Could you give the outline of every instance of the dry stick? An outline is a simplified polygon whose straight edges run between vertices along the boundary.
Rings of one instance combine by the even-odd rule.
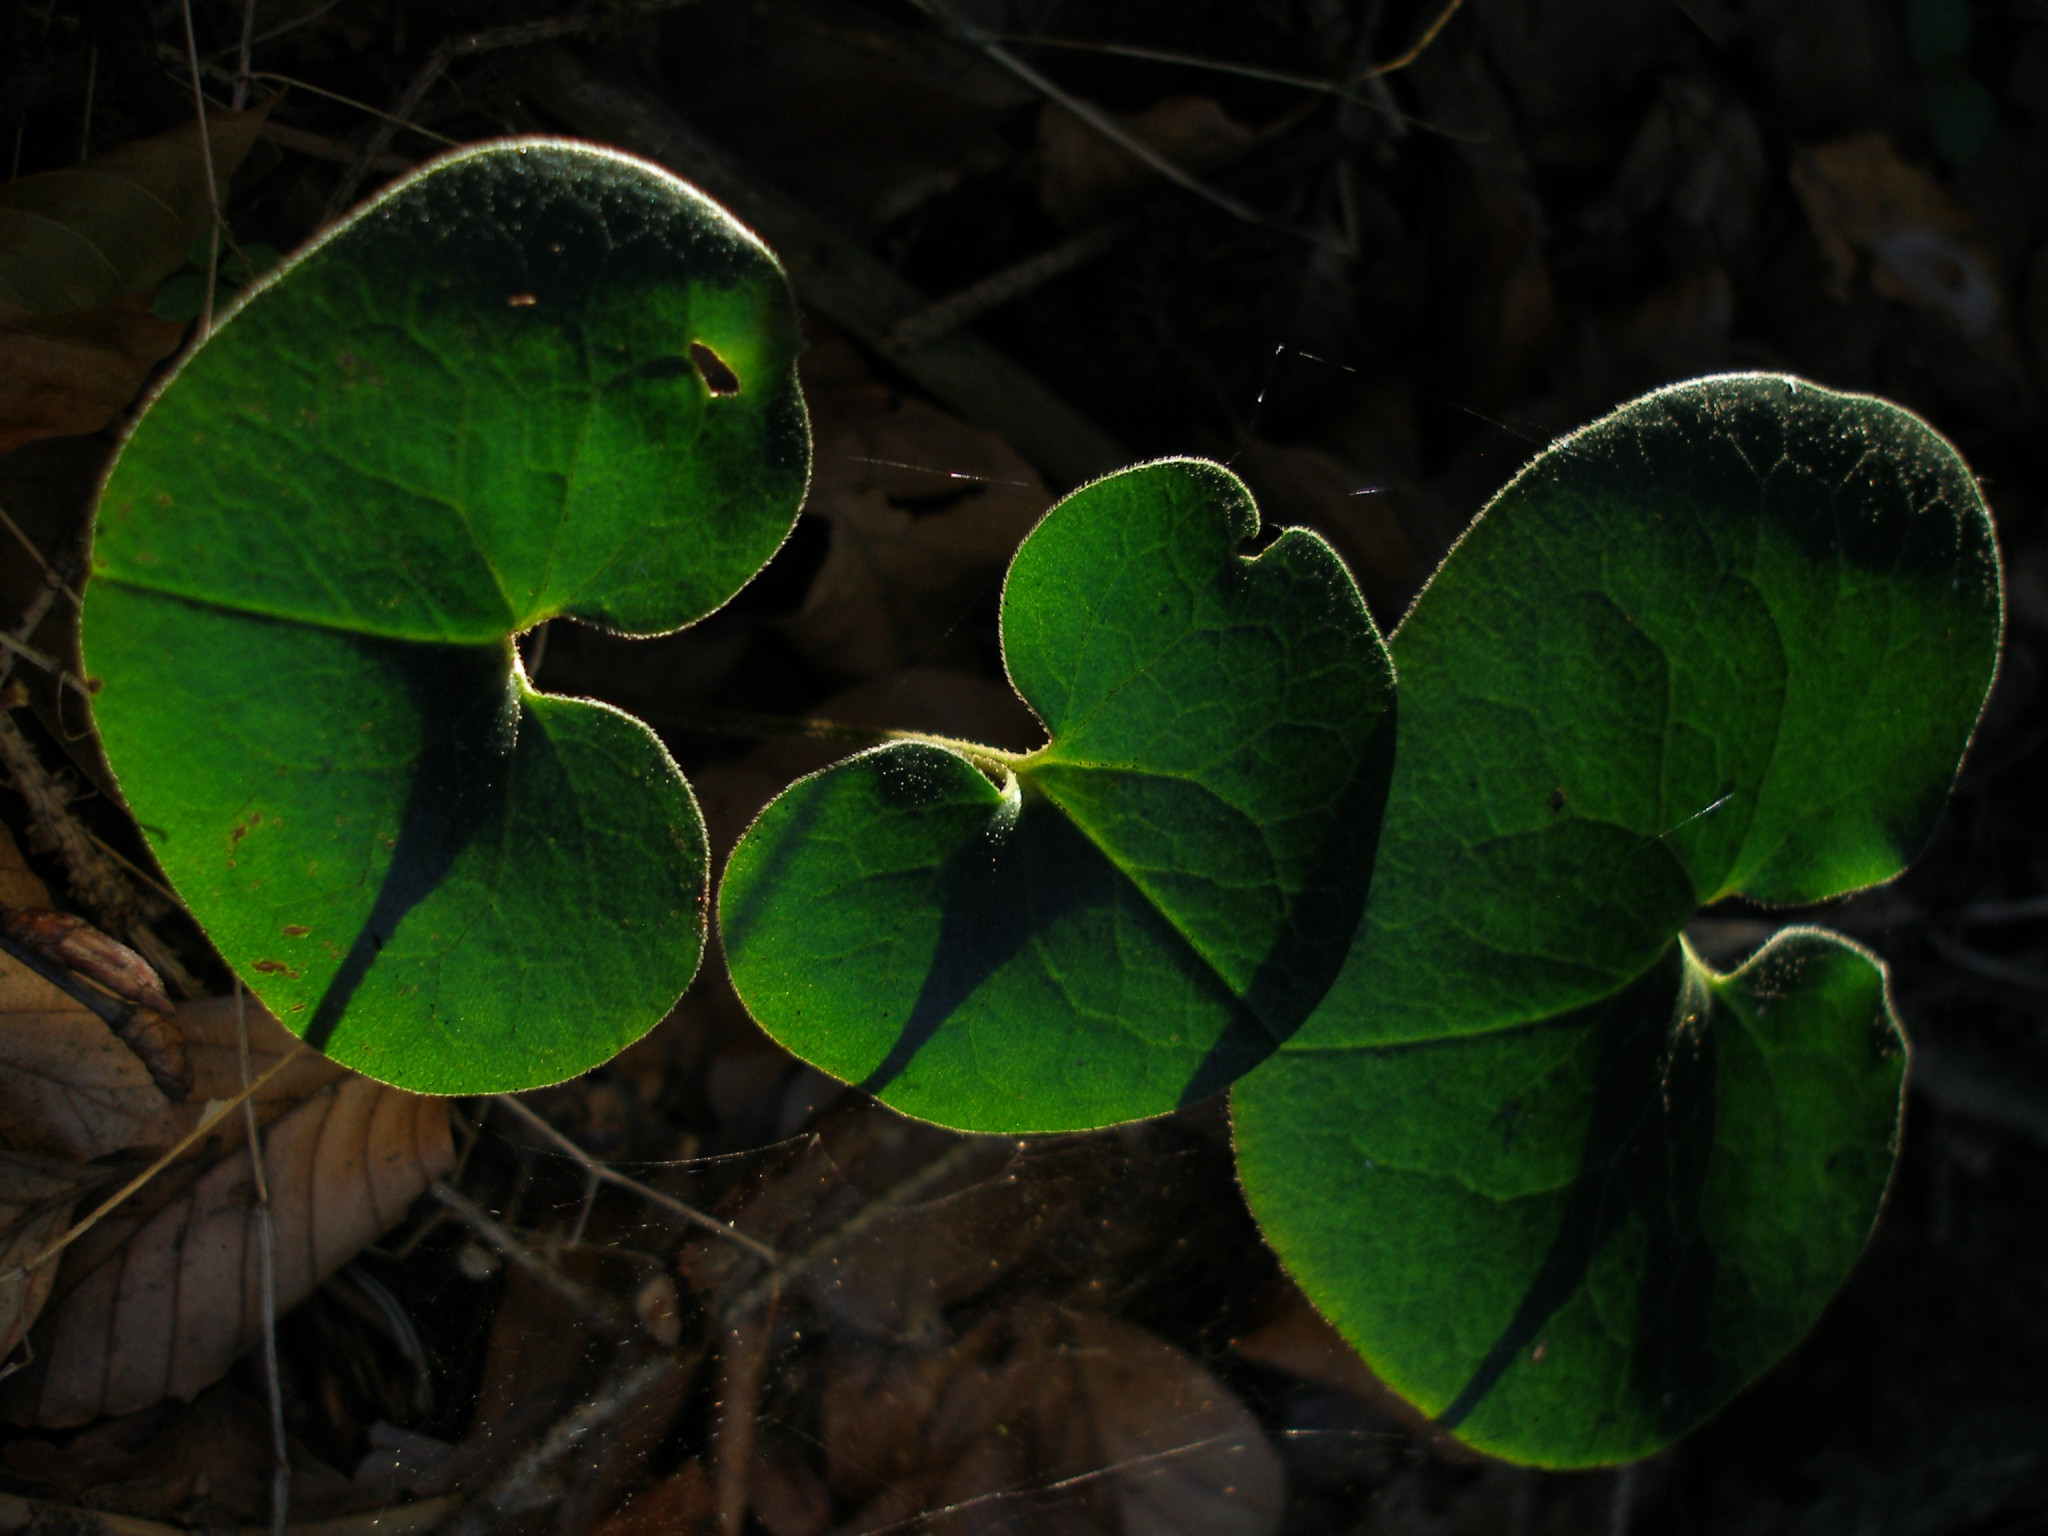
[[[274,1218],[268,1188],[263,1146],[253,1098],[248,1096],[251,1085],[250,1052],[243,985],[238,975],[235,984],[237,1044],[246,1136],[251,1162],[259,1243],[259,1267],[262,1309],[262,1339],[266,1387],[271,1421],[273,1464],[271,1495],[271,1529],[274,1536],[285,1536],[289,1512],[291,1472],[276,1337],[277,1301]]]
[[[188,1133],[141,1172],[26,1264],[0,1268],[0,1278],[10,1278],[16,1271],[31,1272],[56,1257],[171,1164],[296,1061],[305,1049],[302,1045],[272,1065],[237,1096],[220,1104]]]
[[[214,292],[220,247],[221,208],[211,148],[207,113],[190,0],[180,0],[187,45],[187,51],[199,136],[209,214],[209,249],[201,307],[195,334],[195,344],[204,341],[212,329]]]
[[[1428,49],[1462,6],[1464,0],[1449,0],[1446,5],[1407,51],[1390,61],[1374,66],[1366,72],[1364,78],[1377,78],[1411,66]]]
[[[254,22],[258,0],[244,0],[242,26],[239,44],[236,77],[231,103],[232,110],[239,112],[244,109],[247,99],[252,58]]]
[[[901,320],[881,338],[881,350],[891,356],[920,349],[979,317],[1106,253],[1133,228],[1132,220],[1120,220],[1098,227],[1003,268]]]
[[[556,1295],[598,1329],[616,1339],[630,1336],[633,1330],[601,1296],[568,1275],[537,1252],[469,1198],[444,1181],[437,1181],[430,1190],[433,1197],[507,1260]]]
[[[510,1110],[553,1145],[577,1161],[591,1178],[628,1190],[643,1199],[729,1241],[771,1264],[780,1258],[775,1249],[722,1220],[624,1174],[588,1153],[544,1118],[511,1095],[494,1095],[494,1102]]]
[[[98,50],[96,40],[90,47],[87,79],[85,86],[78,159],[81,164],[89,158],[91,129],[95,95]]]

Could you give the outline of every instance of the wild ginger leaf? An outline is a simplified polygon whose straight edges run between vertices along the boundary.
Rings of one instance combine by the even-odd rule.
[[[602,1062],[656,1023],[696,971],[708,891],[703,827],[688,785],[642,724],[603,705],[536,694],[519,668],[511,637],[556,616],[641,635],[675,630],[723,603],[765,561],[789,530],[808,473],[808,433],[793,366],[798,337],[788,288],[770,253],[707,199],[657,169],[609,152],[544,139],[489,146],[451,156],[400,182],[276,272],[180,369],[124,444],[102,493],[82,635],[103,739],[124,794],[172,880],[230,962],[284,1024],[357,1071],[418,1092],[503,1091],[555,1081]],[[719,361],[716,388],[694,358],[699,348]]]
[[[1292,529],[1254,557],[1237,552],[1259,525],[1248,491],[1219,465],[1174,459],[1125,471],[1083,488],[1055,507],[1019,550],[1005,583],[1001,633],[1010,679],[1048,728],[1050,744],[1022,758],[930,741],[886,745],[796,784],[766,809],[734,850],[720,894],[721,932],[736,988],[754,1016],[790,1049],[905,1112],[958,1127],[1002,1131],[1074,1129],[1159,1113],[1218,1089],[1273,1049],[1314,1006],[1342,962],[1368,882],[1392,741],[1392,673],[1362,601],[1335,553],[1314,534]]]
[[[1674,941],[1698,907],[1729,895],[1807,904],[1893,877],[1930,835],[1987,692],[1999,643],[2001,577],[1989,517],[1965,464],[1926,424],[1896,406],[1775,376],[1730,376],[1661,389],[1556,444],[1506,487],[1456,548],[1391,642],[1402,685],[1402,725],[1373,890],[1344,971],[1312,1018],[1233,1094],[1240,1171],[1256,1215],[1305,1290],[1382,1376],[1477,1446],[1519,1460],[1574,1466],[1646,1455],[1702,1419],[1801,1337],[1853,1263],[1882,1203],[1899,1111],[1903,1060],[1878,961],[1833,935],[1796,929],[1727,979],[1707,973]]]

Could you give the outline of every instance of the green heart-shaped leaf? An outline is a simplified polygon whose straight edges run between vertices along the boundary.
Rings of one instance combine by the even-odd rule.
[[[697,192],[649,165],[582,145],[518,140],[453,155],[399,183],[278,271],[184,364],[125,442],[101,496],[83,633],[101,734],[125,796],[178,889],[223,953],[280,1019],[349,1067],[420,1092],[504,1091],[555,1081],[603,1061],[657,1022],[696,971],[708,891],[704,830],[687,783],[647,728],[606,706],[534,693],[520,670],[511,637],[558,615],[644,636],[687,625],[730,597],[787,536],[808,475],[809,437],[794,370],[797,324],[785,280],[765,247]]]
[[[789,1049],[908,1113],[962,1128],[997,1131],[1077,1129],[1162,1112],[1219,1088],[1274,1049],[1318,1001],[1342,963],[1368,883],[1391,750],[1392,670],[1358,593],[1335,553],[1313,533],[1290,529],[1254,558],[1236,551],[1259,527],[1249,492],[1224,468],[1175,459],[1124,471],[1080,489],[1054,508],[1018,551],[1003,590],[1002,639],[1011,681],[1048,727],[1050,744],[1023,758],[928,741],[887,745],[793,785],[759,817],[734,851],[720,893],[721,932],[736,988],[754,1016]]]
[[[1860,1250],[1887,1186],[1903,1061],[1879,963],[1847,942],[1807,929],[1782,937],[1734,977],[1712,976],[1674,940],[1699,906],[1735,893],[1770,903],[1811,903],[1896,875],[1930,834],[1987,691],[1999,643],[2001,577],[1989,517],[1966,467],[1944,440],[1899,407],[1772,376],[1699,380],[1649,395],[1552,447],[1504,490],[1454,550],[1394,639],[1403,721],[1373,889],[1346,968],[1315,1015],[1233,1094],[1241,1176],[1262,1226],[1308,1293],[1391,1384],[1489,1452],[1551,1465],[1599,1463],[1643,1455],[1695,1424],[1804,1335]]]

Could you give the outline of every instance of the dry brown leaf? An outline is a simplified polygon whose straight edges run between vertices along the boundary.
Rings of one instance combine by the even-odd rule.
[[[1989,259],[1969,237],[1970,221],[1931,177],[1901,158],[1881,132],[1804,148],[1793,155],[1789,176],[1813,231],[1831,265],[1837,295],[1846,294],[1863,258],[1868,260],[1873,287],[1882,294],[1943,313],[1967,336],[1985,337],[1999,329],[2004,316],[2004,302]]]
[[[39,438],[96,432],[135,397],[152,369],[178,346],[186,327],[160,319],[150,311],[148,294],[135,294],[96,309],[43,316],[0,300],[0,455]]]
[[[166,1396],[188,1399],[218,1378],[261,1334],[260,1258],[248,1148],[239,1147],[175,1174],[166,1173],[136,1198],[139,1206],[103,1220],[65,1254],[56,1295],[37,1333],[38,1359],[0,1389],[0,1408],[15,1422],[55,1428],[138,1410]],[[294,1305],[368,1243],[402,1219],[412,1200],[453,1163],[446,1100],[420,1098],[350,1074],[322,1087],[272,1120],[264,1137],[265,1166],[276,1234],[276,1300],[280,1312]]]
[[[1158,181],[1158,174],[1082,119],[1055,103],[1046,104],[1039,119],[1037,141],[1041,204],[1052,219],[1072,227],[1118,211]],[[1213,98],[1187,96],[1168,98],[1135,115],[1109,114],[1137,141],[1187,169],[1199,171],[1225,165],[1242,156],[1259,139],[1256,131],[1233,120]]]
[[[1277,1455],[1245,1407],[1200,1363],[1142,1328],[1099,1314],[1071,1311],[1063,1316],[1065,1339],[1082,1402],[1092,1422],[1102,1465],[1110,1469],[1124,1536],[1265,1536],[1279,1528],[1285,1500],[1285,1477]]]
[[[104,1021],[48,981],[6,956],[0,956],[0,1147],[19,1153],[48,1153],[89,1160],[127,1149],[170,1145],[191,1121],[176,1110],[154,1084],[144,1063],[111,1033]],[[15,906],[46,906],[50,897],[4,828],[0,828],[0,898]]]
[[[814,476],[805,511],[830,525],[830,544],[800,610],[783,622],[790,640],[818,665],[843,675],[867,676],[933,658],[980,596],[992,596],[1015,547],[1051,503],[1050,497],[1033,468],[998,437],[841,367],[829,357],[809,368],[815,441]]]
[[[829,1360],[823,1426],[832,1486],[844,1497],[872,1497],[870,1508],[951,1536],[1119,1533],[1123,1536],[1268,1536],[1279,1529],[1286,1484],[1278,1457],[1245,1407],[1201,1364],[1147,1330],[1102,1314],[1033,1299],[989,1319],[943,1349],[927,1353],[835,1350]],[[921,1509],[900,1510],[903,1489],[928,1488]]]
[[[592,1536],[706,1536],[716,1524],[716,1496],[701,1462],[693,1458],[678,1472],[617,1509],[595,1528]]]
[[[192,1401],[98,1424],[60,1445],[45,1441],[15,1439],[5,1447],[7,1469],[23,1480],[44,1486],[52,1497],[113,1513],[207,1525],[262,1520],[268,1513],[273,1463],[270,1417],[265,1406],[224,1383]],[[295,1513],[332,1503],[348,1495],[351,1483],[293,1438],[289,1446],[292,1469],[290,1506]]]
[[[86,163],[21,178],[0,187],[0,303],[44,317],[101,309],[116,300],[152,287],[181,265],[195,237],[206,229],[211,204],[201,125],[195,120],[152,138],[128,142]],[[269,110],[268,105],[250,111],[210,114],[203,128],[212,163],[212,179],[224,201],[227,183],[253,143]]]
[[[1232,1343],[1232,1351],[1247,1359],[1288,1372],[1305,1380],[1336,1389],[1387,1416],[1447,1459],[1468,1462],[1484,1459],[1463,1446],[1420,1411],[1384,1384],[1293,1284],[1287,1284],[1261,1326]]]
[[[48,1300],[59,1270],[54,1258],[28,1268],[68,1228],[76,1202],[89,1188],[107,1181],[107,1170],[60,1160],[0,1152],[0,1360],[11,1355]]]

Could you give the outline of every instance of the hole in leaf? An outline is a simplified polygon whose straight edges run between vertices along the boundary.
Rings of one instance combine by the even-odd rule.
[[[739,378],[718,354],[700,341],[692,341],[688,353],[713,396],[729,396],[739,394],[741,386]]]

